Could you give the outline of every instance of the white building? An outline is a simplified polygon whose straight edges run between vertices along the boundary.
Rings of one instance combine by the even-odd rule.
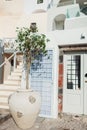
[[[49,117],[57,117],[58,112],[62,111],[62,112],[79,114],[83,114],[87,115],[87,106],[86,102],[87,98],[86,87],[87,83],[86,79],[87,75],[86,70],[87,72],[86,62],[87,52],[87,15],[86,15],[80,11],[83,6],[86,6],[86,0],[83,1],[79,0],[36,0],[38,1],[32,0],[33,1],[26,0],[26,2],[23,0],[2,0],[0,5],[2,5],[0,8],[0,38],[6,40],[6,39],[11,41],[12,38],[16,37],[16,27],[29,27],[31,23],[32,24],[36,24],[38,28],[39,32],[45,33],[50,40],[50,42],[47,46],[48,54],[50,57],[48,64],[47,65],[45,60],[43,61],[45,67],[48,66],[47,70],[46,76],[42,77],[43,79],[43,83],[41,79],[35,81],[39,84],[37,84],[37,88],[35,88],[35,83],[33,78],[33,76],[31,81],[33,85],[33,89],[38,89],[38,91],[41,91],[43,100],[42,102],[41,115]],[[4,79],[7,78],[8,73],[4,67],[4,75],[5,75]],[[5,58],[6,58],[14,52],[8,52],[10,53],[5,52]],[[41,89],[39,86],[42,84]],[[41,73],[37,71],[37,74]],[[14,7],[14,2],[16,3]],[[10,63],[7,64],[10,66]],[[44,82],[45,79],[45,84]]]

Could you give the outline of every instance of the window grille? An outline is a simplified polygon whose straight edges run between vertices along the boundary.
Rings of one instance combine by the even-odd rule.
[[[37,4],[43,3],[43,0],[37,0]]]
[[[80,89],[80,64],[81,60],[79,55],[74,55],[76,56],[70,55],[72,56],[68,56],[67,63],[67,89],[72,89],[77,90],[75,89]]]

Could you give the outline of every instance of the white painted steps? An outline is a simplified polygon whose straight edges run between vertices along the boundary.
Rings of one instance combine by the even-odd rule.
[[[22,69],[22,65],[19,66],[18,64],[17,69]]]
[[[0,111],[3,111],[1,110],[5,111],[9,111],[9,106],[8,105],[4,106],[6,105],[0,105]],[[1,114],[1,113],[0,112],[0,114]]]
[[[12,85],[8,86],[4,84],[0,84],[0,91],[14,91],[20,88],[20,86],[18,85],[14,86],[16,85]]]
[[[21,81],[22,80],[7,80],[3,82],[5,83],[3,84],[8,85],[20,85]]]
[[[21,80],[21,76],[16,76],[18,75],[13,76],[9,75],[8,78],[10,80]]]
[[[8,98],[4,97],[1,97],[0,100],[0,104],[4,106],[7,106],[8,104]]]
[[[7,81],[6,79],[3,84],[0,84],[0,112],[1,114],[3,110],[3,112],[9,111],[8,100],[9,96],[13,93],[18,89],[20,88],[21,83],[22,69],[22,64],[21,64],[19,65],[18,65],[16,69],[15,69],[13,73],[12,71],[10,76],[9,74]]]
[[[17,68],[13,71],[16,72],[21,73],[22,72],[22,68]]]
[[[16,76],[14,75],[18,76],[21,76],[21,73],[19,72],[13,72],[12,71],[11,76]]]

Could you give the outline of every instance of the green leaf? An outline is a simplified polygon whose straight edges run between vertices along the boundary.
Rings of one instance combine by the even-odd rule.
[[[38,34],[37,31],[37,27],[34,27],[30,26],[30,28],[23,27],[21,28],[17,27],[16,29],[17,35],[17,39],[15,40],[18,45],[18,46],[17,48],[22,52],[25,54],[26,54],[26,56],[32,60],[33,60],[40,54],[46,55],[47,51],[46,50],[46,43],[50,41],[46,36],[45,34]]]

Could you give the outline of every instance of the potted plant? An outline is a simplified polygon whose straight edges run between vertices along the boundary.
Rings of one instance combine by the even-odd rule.
[[[9,106],[12,116],[14,119],[16,123],[20,128],[25,129],[32,127],[40,110],[41,99],[39,94],[38,93],[33,91],[30,89],[29,80],[29,76],[31,64],[33,60],[37,59],[38,55],[45,55],[46,53],[46,42],[48,42],[49,41],[44,34],[39,34],[36,26],[30,26],[30,28],[24,28],[26,27],[21,28],[17,28],[17,37],[16,41],[18,45],[18,49],[23,53],[23,64],[22,85],[22,89],[19,90],[9,97]]]

